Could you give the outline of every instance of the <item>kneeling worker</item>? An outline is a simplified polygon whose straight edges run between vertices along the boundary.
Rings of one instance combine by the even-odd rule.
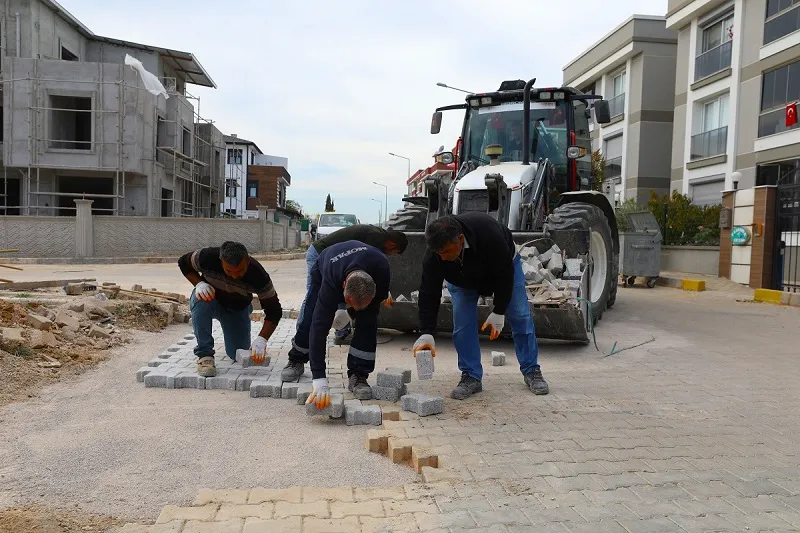
[[[195,286],[190,299],[190,308],[194,333],[197,343],[193,353],[198,357],[197,374],[206,377],[216,376],[214,341],[212,334],[212,319],[216,318],[222,326],[226,353],[235,362],[237,349],[250,349],[255,362],[264,360],[268,341],[282,316],[282,308],[270,277],[259,262],[250,257],[245,246],[240,243],[227,241],[218,248],[205,248],[186,254],[180,258],[178,264],[184,276]],[[251,318],[253,293],[257,295],[264,313],[264,323],[258,336],[251,342]]]
[[[453,338],[462,375],[460,382],[450,395],[455,399],[464,399],[482,390],[482,369],[477,317],[477,303],[480,296],[493,296],[493,309],[480,331],[489,330],[491,341],[499,336],[507,318],[512,331],[516,355],[526,384],[534,394],[547,394],[549,389],[538,364],[538,346],[520,259],[510,231],[486,213],[471,212],[460,215],[439,218],[426,228],[427,253],[424,262],[419,297],[419,314],[421,335],[413,347],[414,352],[427,349],[435,352],[434,335],[441,298],[443,281],[447,281],[452,300],[453,316]]]
[[[306,312],[299,322],[289,355],[289,362],[282,372],[281,377],[284,382],[297,381],[304,372],[304,364],[310,361],[314,389],[319,395],[327,396],[328,383],[326,377],[326,340],[331,326],[340,329],[352,320],[355,329],[347,360],[349,389],[357,399],[370,399],[372,390],[367,381],[368,375],[374,371],[378,317],[381,302],[388,298],[390,279],[390,269],[388,259],[380,250],[357,241],[346,241],[326,248],[312,268],[310,288],[306,296]],[[339,309],[340,304],[344,304],[352,310],[352,314],[346,309]]]

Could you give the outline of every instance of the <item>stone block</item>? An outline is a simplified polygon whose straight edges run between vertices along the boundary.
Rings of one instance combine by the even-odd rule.
[[[68,307],[69,310],[78,313],[83,313],[85,309],[85,304],[83,303],[71,303]]]
[[[205,384],[205,388],[209,390],[215,389],[235,391],[239,374],[230,374],[226,373],[221,375],[218,374],[217,376],[206,378]]]
[[[416,353],[416,362],[418,377],[419,380],[428,380],[432,379],[434,368],[434,359],[433,353],[429,350],[421,350]]]
[[[565,269],[561,279],[572,280],[580,280],[582,275],[581,269],[584,262],[579,258],[567,258],[565,261]]]
[[[48,331],[35,330],[31,332],[30,341],[30,346],[33,348],[38,348],[53,347],[57,346],[58,342],[55,336],[52,332]]]
[[[282,388],[283,384],[281,380],[279,375],[272,375],[267,381],[267,390],[268,396],[275,398],[282,398]]]
[[[317,416],[326,415],[332,418],[341,418],[344,414],[344,398],[343,394],[330,394],[330,405],[320,411],[314,404],[306,404],[306,414],[309,416]]]
[[[72,296],[78,296],[82,295],[84,291],[84,287],[83,283],[71,283],[66,285],[66,294]]]
[[[199,375],[195,372],[184,371],[178,374],[175,378],[175,388],[188,389],[205,389],[206,387],[205,383],[208,378]]]
[[[167,323],[170,324],[174,321],[174,315],[176,307],[176,304],[169,302],[164,303],[159,303],[155,305],[159,310],[167,315]]]
[[[560,276],[564,269],[564,265],[563,256],[559,253],[554,253],[549,262],[548,260],[547,267],[548,271],[555,276]]]
[[[145,387],[152,388],[164,388],[173,389],[175,386],[175,373],[170,371],[154,370],[144,376],[144,381]]]
[[[76,330],[80,328],[80,323],[79,319],[67,311],[62,309],[58,311],[55,318],[55,322],[58,326],[63,327],[67,327],[72,328]]]
[[[24,329],[20,328],[8,328],[4,327],[2,330],[2,336],[5,341],[16,342],[24,342],[24,339],[22,335]]]
[[[253,381],[259,380],[260,377],[256,375],[246,374],[239,374],[236,383],[236,391],[249,391],[251,385]]]
[[[392,387],[373,386],[372,389],[372,398],[376,400],[386,401],[391,402],[397,402],[403,394],[401,394],[402,390],[403,389]]]
[[[290,383],[283,383],[281,390],[281,398],[286,399],[297,399],[297,392],[300,385],[301,384],[292,382]]]
[[[137,382],[143,383],[144,381],[145,376],[154,370],[154,367],[148,366],[144,367],[142,367],[138,370],[137,371],[136,376]]]
[[[249,393],[251,398],[271,397],[270,394],[272,390],[271,386],[268,386],[267,380],[255,380],[250,383]]]
[[[376,384],[381,387],[390,387],[398,389],[401,389],[406,382],[402,372],[391,372],[386,371],[382,372],[378,372]]]
[[[396,367],[389,367],[391,368],[386,368],[385,372],[393,374],[402,374],[403,378],[403,383],[407,384],[411,382],[412,373],[410,369],[403,369]]]
[[[368,425],[379,426],[382,422],[382,414],[380,406],[376,405],[362,405],[360,401],[356,400],[348,400],[345,405],[345,420],[347,425]],[[349,406],[347,402],[353,402]]]
[[[297,385],[296,396],[297,404],[300,405],[306,404],[305,403],[311,393],[313,388],[311,383],[298,383]]]
[[[504,352],[496,351],[491,351],[492,361],[492,366],[504,366],[506,357]]]
[[[88,334],[89,337],[105,339],[111,338],[110,332],[103,328],[95,325],[92,325]]]
[[[418,446],[413,446],[411,453],[411,461],[412,467],[417,473],[421,473],[423,467],[427,466],[429,467],[438,468],[438,456],[426,449]]]
[[[162,359],[156,358],[149,361],[148,364],[149,367],[157,367],[167,363],[166,359]]]
[[[52,325],[52,321],[45,317],[40,315],[31,313],[32,314],[28,314],[27,319],[28,324],[35,329],[45,331],[49,331]]]
[[[367,450],[373,453],[387,453],[388,447],[388,439],[390,434],[387,430],[372,429],[367,431],[365,441],[365,446]]]
[[[412,393],[401,397],[401,408],[406,411],[414,412],[420,416],[427,416],[442,413],[444,409],[444,399],[441,397],[436,397],[421,393]]]

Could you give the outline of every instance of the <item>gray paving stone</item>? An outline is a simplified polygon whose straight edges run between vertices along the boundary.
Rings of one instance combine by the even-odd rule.
[[[166,360],[162,359],[153,359],[149,361],[148,362],[148,366],[151,367],[158,367],[162,365],[166,364]]]
[[[173,354],[174,353],[167,352],[163,352],[157,356],[160,359],[166,359],[172,356]]]
[[[430,350],[422,350],[417,352],[415,357],[418,379],[421,380],[427,380],[432,379],[435,368],[435,358]]]
[[[363,406],[359,400],[347,400],[345,403],[345,420],[347,425],[371,425],[378,426],[382,424],[382,412],[380,406],[376,405]],[[353,403],[348,404],[349,401]]]
[[[170,372],[166,372],[158,370],[155,370],[147,374],[144,378],[145,387],[152,388],[166,388],[170,389],[174,388],[175,378],[176,373]]]
[[[403,374],[401,371],[400,373],[384,371],[385,372],[378,372],[377,375],[376,382],[377,386],[386,387],[391,387],[399,389],[402,388],[405,383],[405,379]]]
[[[296,399],[298,405],[304,405],[308,397],[311,393],[313,388],[311,383],[299,383],[296,392]]]
[[[266,380],[255,380],[251,382],[249,391],[251,398],[256,398],[271,397],[272,388]]]
[[[205,387],[208,391],[214,389],[235,391],[237,384],[238,374],[225,374],[219,375],[219,371],[217,376],[206,378]]]
[[[275,398],[281,398],[282,394],[282,382],[279,375],[272,375],[267,381],[267,392],[268,396]]]
[[[438,414],[444,412],[444,399],[441,397],[436,397],[421,393],[414,393],[401,396],[401,409],[407,411],[413,412],[421,416],[428,416]]]
[[[144,377],[149,373],[153,371],[157,367],[151,366],[147,366],[145,367],[141,367],[137,372],[136,376],[137,382],[144,382]]]
[[[297,399],[297,392],[300,385],[301,384],[292,382],[293,383],[283,383],[281,390],[281,398],[286,399]]]
[[[236,383],[236,391],[249,391],[251,385],[253,381],[259,380],[259,376],[250,374],[239,374]]]
[[[309,416],[320,416],[325,415],[335,419],[342,418],[344,414],[344,396],[341,394],[330,394],[330,405],[319,411],[314,404],[306,404],[306,414]]]
[[[504,352],[498,351],[491,351],[492,361],[492,366],[504,366],[506,361],[506,357]]]
[[[206,389],[205,383],[207,378],[200,376],[195,372],[182,372],[175,377],[175,388],[200,389]]]
[[[403,394],[401,394],[401,389],[393,387],[384,387],[375,385],[377,386],[372,387],[372,395],[373,399],[378,400],[392,402],[397,402]]]
[[[411,369],[404,369],[397,367],[390,367],[385,370],[388,373],[397,374],[401,374],[403,377],[403,383],[407,384],[411,382],[412,374]]]

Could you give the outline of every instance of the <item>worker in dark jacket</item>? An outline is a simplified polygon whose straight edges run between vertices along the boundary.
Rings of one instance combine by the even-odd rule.
[[[331,245],[351,240],[361,242],[383,251],[387,255],[402,254],[405,250],[408,242],[406,236],[403,232],[394,230],[385,230],[375,226],[363,224],[357,224],[336,231],[312,243],[306,254],[307,272],[307,292],[311,284],[311,271],[321,252]],[[335,331],[334,343],[341,344],[351,332],[349,321],[346,326],[340,330]],[[306,303],[305,300],[301,306],[298,318],[298,324],[302,319]]]
[[[306,297],[306,314],[299,322],[289,355],[289,362],[281,374],[283,382],[296,381],[303,375],[305,362],[310,362],[314,395],[309,398],[309,403],[316,403],[319,408],[323,408],[328,397],[325,356],[327,335],[332,325],[340,329],[352,319],[354,323],[354,333],[347,360],[349,383],[348,387],[357,399],[371,399],[371,389],[367,382],[368,375],[374,371],[375,361],[379,306],[389,296],[390,270],[388,260],[381,250],[357,241],[351,240],[329,246],[320,255],[311,272],[311,285]],[[345,305],[346,309],[340,309],[341,304]]]
[[[198,358],[197,371],[200,376],[209,377],[216,376],[214,341],[212,334],[212,320],[217,319],[222,327],[226,353],[235,362],[237,349],[250,349],[254,362],[263,361],[266,356],[267,342],[282,316],[282,308],[270,277],[261,264],[250,256],[242,243],[224,242],[219,248],[204,248],[183,255],[178,262],[181,272],[195,286],[190,299],[190,308],[194,333],[197,343],[194,352]],[[264,313],[264,322],[260,332],[251,343],[251,318],[253,293],[257,295]]]
[[[421,335],[414,345],[413,352],[426,349],[435,352],[434,336],[442,292],[443,281],[447,281],[452,300],[454,329],[453,338],[462,375],[461,380],[451,395],[454,399],[464,399],[482,390],[482,370],[477,315],[477,301],[480,296],[493,296],[493,309],[480,331],[488,330],[492,341],[499,336],[507,319],[512,331],[516,354],[526,384],[534,394],[547,394],[549,390],[538,363],[538,347],[520,259],[509,230],[487,214],[474,212],[437,219],[426,228],[427,251],[423,266],[423,272],[419,295],[419,314]]]

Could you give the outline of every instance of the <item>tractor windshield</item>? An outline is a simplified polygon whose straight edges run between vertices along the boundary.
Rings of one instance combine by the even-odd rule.
[[[486,148],[491,145],[498,145],[503,147],[502,155],[498,158],[500,162],[523,161],[523,102],[510,102],[495,106],[469,109],[465,134],[465,161],[471,161],[477,166],[488,164],[490,159],[485,155]],[[548,158],[555,166],[557,174],[562,173],[566,174],[568,137],[566,103],[560,102],[531,102],[530,125],[531,161],[535,162],[542,158]]]

